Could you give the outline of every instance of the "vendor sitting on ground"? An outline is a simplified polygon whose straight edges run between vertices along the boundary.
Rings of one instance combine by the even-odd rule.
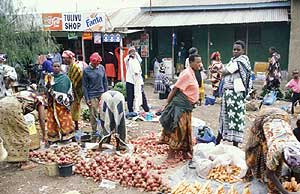
[[[0,121],[0,136],[3,140],[4,146],[8,153],[7,162],[20,162],[21,168],[25,169],[33,167],[34,165],[28,162],[30,145],[30,134],[23,115],[30,113],[36,110],[38,111],[40,127],[41,127],[43,137],[43,141],[47,141],[45,133],[45,125],[44,106],[44,102],[43,98],[36,93],[37,86],[34,84],[25,91],[22,91],[14,96],[8,96],[0,99],[0,110],[1,114]]]
[[[190,55],[189,60],[190,66],[185,69],[180,75],[179,78],[175,84],[168,97],[168,104],[165,108],[160,119],[160,122],[163,128],[162,135],[159,143],[166,143],[169,145],[170,149],[167,161],[169,163],[178,162],[175,159],[177,152],[183,152],[183,157],[186,159],[190,159],[192,156],[192,150],[193,146],[192,139],[192,112],[194,105],[198,102],[199,96],[198,83],[195,75],[195,71],[199,71],[201,63],[201,59],[199,55]]]
[[[125,114],[125,98],[120,92],[111,90],[102,94],[101,99],[99,105],[99,114],[102,129],[101,133],[101,139],[99,145],[100,149],[103,143],[110,143],[112,133],[113,134],[115,134],[117,144],[116,149],[117,151],[126,149],[126,142],[125,144],[126,137]]]
[[[245,151],[246,153],[246,162],[249,168],[246,178],[253,176],[264,181],[264,178],[267,178],[268,192],[272,194],[285,194],[290,193],[284,189],[280,181],[282,166],[284,162],[293,170],[300,168],[300,143],[298,142],[291,129],[289,116],[285,111],[275,108],[270,108],[262,111],[256,118],[252,127],[249,132],[249,136]]]

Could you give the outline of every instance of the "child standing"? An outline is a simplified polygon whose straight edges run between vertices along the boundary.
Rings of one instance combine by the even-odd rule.
[[[292,89],[293,93],[291,100],[292,104],[292,106],[291,113],[294,114],[294,108],[295,104],[299,99],[300,101],[300,87],[299,72],[298,70],[294,70],[292,74],[293,78],[293,79],[288,82],[286,86],[286,88],[288,88]]]
[[[169,94],[171,90],[170,86],[171,84],[170,80],[169,79],[165,73],[165,69],[166,69],[165,65],[162,63],[159,68],[159,72],[156,77],[154,85],[154,93],[159,93],[159,99],[167,99]]]

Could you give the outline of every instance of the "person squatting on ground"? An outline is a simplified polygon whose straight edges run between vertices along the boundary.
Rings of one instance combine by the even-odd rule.
[[[30,133],[27,125],[23,116],[36,110],[38,111],[39,123],[41,128],[42,134],[42,140],[47,143],[47,137],[45,133],[45,121],[44,108],[45,102],[42,96],[37,93],[37,87],[34,83],[24,91],[19,92],[12,96],[0,97],[0,110],[1,114],[0,121],[0,136],[3,140],[3,144],[8,153],[7,162],[17,162],[21,164],[21,169],[26,169],[31,168],[35,166],[29,162],[30,137]]]
[[[300,165],[300,144],[293,134],[290,123],[289,115],[283,110],[276,108],[267,108],[269,109],[262,110],[256,118],[253,125],[250,129],[248,139],[245,150],[247,167],[249,168],[245,178],[249,179],[253,177],[260,179],[264,183],[267,178],[268,193],[273,194],[288,194],[289,192],[284,189],[280,181],[282,168],[282,167],[285,162],[292,171],[299,171]]]
[[[179,78],[175,84],[168,97],[168,103],[162,113],[160,120],[160,122],[163,128],[162,134],[159,143],[165,143],[169,145],[170,149],[168,156],[167,162],[176,162],[175,159],[177,155],[178,157],[178,152],[182,152],[184,158],[189,159],[192,157],[192,150],[193,146],[192,137],[192,111],[199,98],[199,92],[198,83],[195,74],[200,68],[201,63],[201,59],[199,55],[190,55],[189,60],[190,66],[188,67],[180,74]]]
[[[227,65],[225,65],[223,73],[224,81],[221,107],[220,118],[220,126],[217,139],[217,145],[221,142],[222,139],[233,143],[234,146],[238,146],[238,143],[243,143],[243,137],[245,125],[245,99],[249,92],[251,87],[251,82],[250,78],[251,72],[251,68],[249,58],[245,54],[245,46],[244,42],[240,41],[236,41],[233,46],[233,57]]]
[[[74,122],[75,126],[75,130],[79,130],[79,124],[81,109],[81,101],[83,96],[82,81],[83,73],[78,65],[75,61],[75,55],[72,51],[66,50],[65,50],[62,55],[64,63],[69,66],[68,70],[68,74],[67,74],[72,83],[72,86],[74,98],[73,104],[72,102],[71,107],[72,118]]]
[[[292,89],[293,93],[293,94],[290,100],[291,100],[292,104],[291,111],[292,114],[294,114],[294,107],[296,106],[296,102],[299,102],[300,98],[300,87],[299,72],[298,70],[294,70],[292,74],[293,78],[293,79],[289,81],[286,85],[286,88],[288,88]]]
[[[98,111],[98,107],[101,97],[102,94],[108,90],[108,85],[104,67],[105,66],[101,65],[102,59],[100,55],[96,52],[90,56],[90,62],[89,66],[84,69],[83,78],[83,87],[84,97],[89,108],[90,112],[90,121],[91,123],[94,140],[95,140],[95,136],[97,129]]]
[[[142,60],[140,56],[136,51],[134,47],[133,47],[129,49],[128,54],[125,58],[126,68],[126,87],[127,101],[128,111],[130,112],[134,112],[134,109],[138,111],[138,110],[141,105],[145,112],[149,112],[149,108],[147,102],[146,96],[144,92],[144,81],[143,81],[141,65]],[[134,104],[134,99],[135,101],[135,107]]]

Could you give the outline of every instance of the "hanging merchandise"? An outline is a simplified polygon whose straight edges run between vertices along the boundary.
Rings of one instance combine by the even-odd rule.
[[[90,32],[83,32],[82,35],[82,39],[85,40],[92,40],[92,33]]]
[[[94,33],[94,44],[101,44],[101,33]]]
[[[77,40],[78,38],[77,33],[71,32],[69,32],[68,35],[68,40]]]

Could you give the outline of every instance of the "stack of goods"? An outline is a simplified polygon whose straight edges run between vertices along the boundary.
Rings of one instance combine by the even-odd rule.
[[[81,149],[79,145],[66,145],[68,146],[63,146],[58,148],[54,150],[38,151],[33,151],[29,153],[29,156],[31,160],[41,163],[49,163],[56,162],[61,158],[69,158],[74,163],[79,163],[82,159],[82,157],[78,155]]]
[[[123,186],[141,188],[147,191],[159,191],[159,188],[166,187],[163,183],[161,175],[159,175],[162,167],[155,166],[152,161],[144,161],[137,159],[132,159],[128,157],[123,158],[116,155],[104,155],[99,153],[95,153],[88,162],[82,161],[78,164],[75,165],[75,173],[80,174],[85,177],[92,177],[95,182],[102,181],[102,179],[106,179],[119,182]]]
[[[240,174],[240,167],[238,167],[235,165],[229,165],[227,166],[219,166],[212,169],[211,169],[207,178],[210,179],[212,179],[222,183],[224,182],[233,183],[240,181],[240,179],[236,177]]]
[[[197,182],[193,184],[190,184],[185,181],[182,181],[173,189],[171,193],[173,194],[239,194],[233,184],[227,193],[225,192],[224,185],[220,185],[214,192],[213,189],[211,187],[210,181],[208,181],[203,185]],[[242,194],[251,194],[249,189],[249,185],[246,185]]]
[[[291,192],[299,192],[300,190],[300,183],[298,184],[294,177],[292,177],[290,182],[286,181],[283,183],[283,187],[287,190]]]

